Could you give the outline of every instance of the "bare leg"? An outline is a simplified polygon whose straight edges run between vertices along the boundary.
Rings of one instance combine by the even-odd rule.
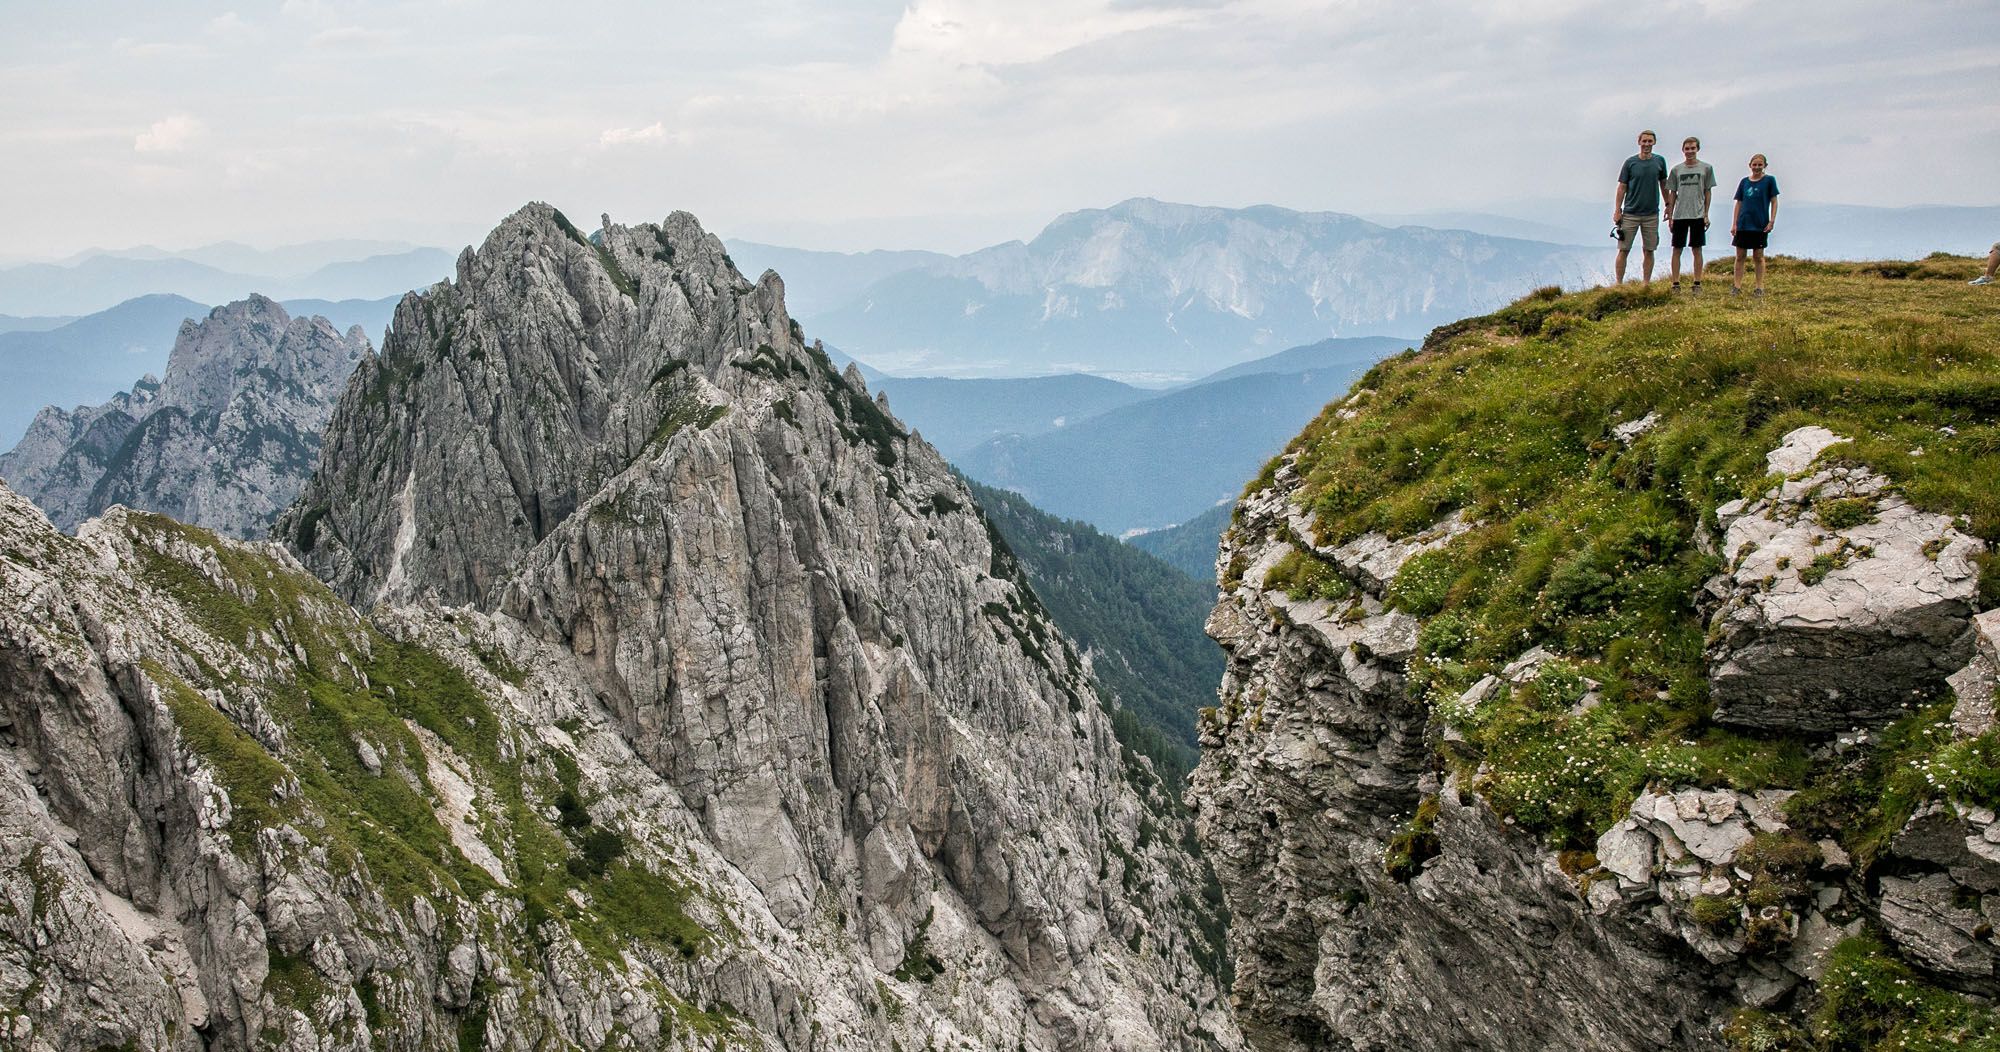
[[[2000,270],[2000,243],[1996,243],[1993,249],[1989,251],[1984,276],[1989,279],[1993,279]]]
[[[1616,255],[1614,284],[1622,284],[1625,279],[1629,249],[1621,246]]]
[[[1644,284],[1650,287],[1655,261],[1655,252],[1651,250],[1643,250],[1642,264]]]
[[[1681,279],[1681,264],[1682,248],[1676,247],[1671,251],[1670,266],[1671,281],[1677,286]]]
[[[1694,283],[1699,284],[1702,280],[1704,269],[1704,256],[1702,247],[1694,247],[1691,249],[1693,266],[1692,273]]]
[[[1741,280],[1743,271],[1746,250],[1740,247],[1735,250],[1734,270],[1732,276],[1732,291],[1740,291]]]
[[[1754,257],[1756,289],[1761,292],[1764,286],[1765,268],[1765,254],[1763,249],[1753,249]]]

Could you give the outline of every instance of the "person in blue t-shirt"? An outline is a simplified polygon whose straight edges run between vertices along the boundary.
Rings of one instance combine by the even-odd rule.
[[[1775,177],[1766,174],[1767,158],[1760,153],[1752,156],[1749,162],[1750,175],[1740,181],[1734,196],[1735,200],[1731,229],[1735,258],[1731,295],[1740,295],[1746,250],[1754,254],[1755,280],[1754,296],[1764,296],[1765,256],[1769,235],[1775,224],[1779,189]]]

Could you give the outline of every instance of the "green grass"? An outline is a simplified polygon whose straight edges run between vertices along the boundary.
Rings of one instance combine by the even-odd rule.
[[[1319,544],[1337,544],[1372,530],[1407,536],[1462,508],[1476,525],[1443,549],[1409,561],[1389,592],[1392,603],[1430,621],[1409,672],[1420,701],[1447,707],[1469,684],[1535,644],[1548,645],[1601,685],[1601,705],[1572,714],[1573,699],[1531,683],[1460,717],[1470,743],[1456,756],[1468,774],[1484,758],[1494,771],[1481,786],[1499,810],[1560,846],[1585,847],[1649,784],[1803,788],[1817,776],[1800,742],[1715,725],[1702,656],[1706,629],[1694,598],[1721,562],[1696,546],[1697,531],[1714,528],[1716,506],[1768,488],[1764,456],[1788,430],[1816,423],[1853,438],[1828,455],[1881,472],[1913,505],[1955,516],[1990,545],[2000,540],[2000,381],[2000,314],[1957,282],[1892,279],[1881,265],[1824,264],[1785,259],[1772,264],[1769,300],[1693,299],[1629,287],[1567,294],[1545,289],[1493,314],[1438,329],[1420,351],[1382,362],[1361,382],[1352,420],[1327,411],[1290,444]],[[1870,500],[1828,500],[1814,509],[1826,521],[1857,526],[1874,516]],[[1611,436],[1611,426],[1655,412],[1660,423],[1628,447]],[[1981,604],[2000,603],[2000,561],[1984,561]],[[1918,268],[1926,274],[1970,265],[1935,259]],[[1840,557],[1800,573],[1823,577]]]
[[[1319,600],[1336,601],[1352,594],[1352,587],[1333,565],[1295,546],[1279,559],[1266,574],[1263,589],[1282,591],[1293,601]]]
[[[1890,1049],[1899,1052],[1932,1052],[1946,1049],[2000,1051],[2000,1015],[1930,983],[1873,937],[1862,936],[1843,941],[1831,952],[1819,988],[1822,1004],[1812,1019],[1812,1046],[1797,1046],[1837,1052]]]

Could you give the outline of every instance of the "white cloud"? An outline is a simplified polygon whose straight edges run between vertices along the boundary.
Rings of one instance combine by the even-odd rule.
[[[386,31],[370,29],[359,26],[342,26],[321,31],[308,38],[307,46],[316,49],[349,49],[366,50],[381,47],[394,41],[394,35]]]
[[[892,49],[899,56],[934,60],[947,65],[974,66],[1002,66],[1036,62],[1089,43],[1141,30],[1188,21],[1188,12],[1168,9],[1121,9],[1103,0],[1080,3],[1070,0],[917,0],[906,8],[894,31]]]
[[[154,123],[147,131],[138,135],[133,142],[133,149],[140,153],[168,153],[182,151],[197,137],[205,131],[205,126],[194,117],[184,114],[174,114]]]
[[[600,145],[608,147],[661,141],[667,137],[662,122],[657,121],[649,125],[635,128],[613,128],[604,130],[600,136]]]
[[[210,20],[205,29],[206,33],[212,36],[226,38],[239,38],[250,34],[252,28],[236,11],[228,11]]]

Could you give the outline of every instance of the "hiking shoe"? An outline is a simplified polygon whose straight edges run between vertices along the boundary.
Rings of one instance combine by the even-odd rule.
[[[1702,291],[1702,282],[1697,281],[1692,284],[1691,289],[1692,294],[1696,295],[1700,295]]]
[[[1732,286],[1730,290],[1730,295],[1733,297],[1738,297],[1741,295],[1741,291],[1740,287]]]
[[[1765,294],[1765,290],[1760,287],[1753,289],[1752,295],[1756,298],[1762,298]]]
[[[1989,285],[1994,283],[1994,278],[1984,275],[1982,275],[1968,282],[1969,285],[1976,286],[1982,286]]]
[[[1670,291],[1673,293],[1677,294],[1681,292],[1682,286],[1680,282],[1676,281],[1671,284]]]

